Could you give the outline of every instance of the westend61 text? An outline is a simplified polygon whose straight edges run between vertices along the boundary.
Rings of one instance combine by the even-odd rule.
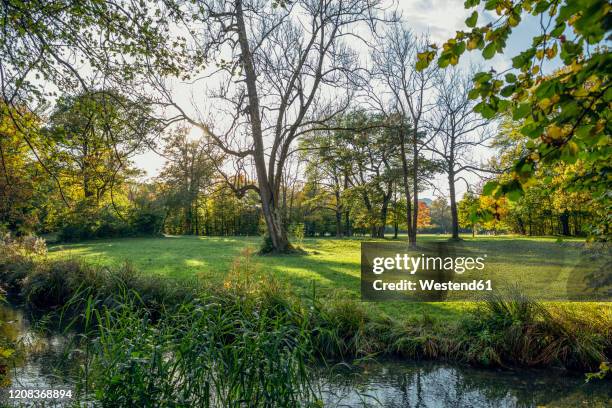
[[[491,280],[474,280],[470,282],[455,282],[451,281],[443,282],[438,282],[434,280],[418,280],[417,282],[409,280],[401,280],[393,282],[385,282],[382,280],[375,280],[373,283],[373,289],[377,291],[414,291],[418,290],[427,291],[493,291]]]

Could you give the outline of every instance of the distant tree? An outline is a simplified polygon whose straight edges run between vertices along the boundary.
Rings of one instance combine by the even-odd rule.
[[[141,101],[132,101],[115,91],[92,91],[73,96],[64,96],[58,99],[44,129],[44,135],[53,142],[53,149],[45,158],[45,165],[65,183],[76,187],[79,192],[74,199],[87,201],[87,205],[97,207],[104,198],[112,194],[115,187],[125,182],[126,177],[132,173],[131,158],[145,149],[157,131],[157,123],[149,117],[150,107]]]
[[[580,188],[575,188],[572,184],[575,175],[586,171],[586,165],[581,159],[572,164],[560,163],[547,165],[536,170],[536,177],[529,183],[524,185],[522,195],[510,202],[508,216],[506,222],[513,231],[521,234],[536,235],[552,234],[575,235],[590,233],[594,236],[605,236],[610,227],[606,215],[606,202],[595,198],[599,194]],[[495,137],[493,145],[499,150],[493,162],[493,166],[500,169],[507,168],[519,158],[525,155],[531,139],[520,132],[520,124],[507,117],[501,124],[499,133]],[[511,173],[502,173],[493,180],[501,185],[514,177]]]
[[[486,129],[489,122],[473,110],[476,103],[470,99],[468,95],[472,87],[471,79],[472,75],[471,71],[462,71],[458,69],[448,69],[440,72],[436,79],[435,88],[437,95],[435,106],[429,116],[428,125],[431,135],[424,148],[439,156],[441,166],[447,177],[449,189],[452,239],[459,239],[459,227],[456,191],[456,183],[462,180],[467,184],[462,175],[467,172],[478,173],[486,170],[474,160],[474,149],[485,144],[494,134]]]
[[[424,202],[420,201],[419,204],[419,215],[417,221],[417,228],[422,228],[430,226],[431,224],[430,208]]]
[[[478,224],[484,217],[480,208],[480,201],[478,196],[468,191],[458,203],[458,208],[459,226],[463,228],[470,228],[472,232],[472,237],[475,237]]]
[[[350,160],[350,152],[342,151],[343,147],[340,143],[339,135],[330,130],[309,133],[302,140],[301,147],[306,164],[305,173],[310,185],[309,192],[317,195],[308,197],[308,207],[324,208],[334,212],[336,227],[336,236],[350,235],[349,209],[345,195],[349,187],[349,178],[352,171],[352,164]]]
[[[394,129],[383,125],[381,116],[363,111],[352,111],[336,119],[333,123],[336,130],[310,134],[302,147],[307,150],[311,169],[325,181],[327,189],[322,191],[334,195],[328,199],[328,208],[335,212],[337,231],[341,230],[341,214],[347,214],[348,204],[351,200],[346,196],[359,197],[362,201],[364,206],[358,206],[368,213],[359,218],[368,221],[371,237],[384,237],[395,185],[400,181],[400,164],[396,146],[397,138]]]
[[[383,99],[377,95],[382,93],[377,88],[373,88],[370,96],[377,108],[387,113],[388,117],[394,121],[398,131],[400,156],[402,160],[402,168],[404,191],[407,204],[407,225],[409,242],[412,246],[416,245],[416,228],[418,220],[419,203],[418,194],[420,189],[421,165],[421,151],[423,146],[426,115],[431,108],[430,92],[437,72],[437,67],[432,67],[418,71],[415,67],[418,53],[427,46],[428,38],[415,36],[400,18],[387,26],[388,28],[372,49],[373,76],[381,83]]]
[[[397,239],[400,227],[404,227],[406,224],[406,201],[401,190],[403,189],[401,182],[396,182],[394,186],[392,202],[391,207],[390,217],[390,221],[393,226],[394,230],[394,239]]]
[[[262,217],[258,195],[254,192],[249,192],[242,197],[237,197],[233,190],[225,183],[217,183],[210,188],[199,197],[201,202],[198,208],[198,214],[202,218],[201,227],[199,233],[202,235],[219,235],[223,236],[238,235],[248,235],[255,236],[260,234],[260,224]]]
[[[446,234],[452,229],[452,219],[450,207],[446,199],[442,197],[438,197],[434,200],[433,200],[430,206],[431,221],[435,226],[439,227],[442,232]]]
[[[181,214],[182,226],[180,230],[181,234],[192,234],[199,235],[201,231],[199,212],[202,204],[201,195],[213,182],[213,176],[216,170],[215,166],[217,158],[212,154],[210,144],[204,139],[197,139],[191,140],[189,136],[190,128],[178,128],[167,136],[163,155],[167,160],[158,177],[159,181],[163,183],[167,204],[169,211]]]

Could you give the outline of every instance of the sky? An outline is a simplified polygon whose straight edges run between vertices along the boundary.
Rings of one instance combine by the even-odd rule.
[[[465,28],[465,19],[471,14],[471,10],[464,10],[463,0],[399,0],[399,9],[410,27],[415,34],[427,33],[434,42],[441,44],[449,38],[453,37],[456,31]],[[504,55],[498,54],[492,59],[487,61],[483,60],[478,50],[473,52],[464,54],[460,64],[467,65],[471,63],[480,65],[485,70],[492,68],[499,72],[511,67],[511,58],[520,52],[528,44],[539,27],[539,22],[529,15],[514,32],[509,40]],[[146,178],[155,177],[163,166],[165,160],[153,151],[149,151],[134,157],[135,165],[146,172]],[[429,198],[447,194],[448,190],[446,179],[444,175],[439,175],[433,182],[438,188],[424,191],[421,196]],[[482,148],[474,152],[474,159],[478,162],[486,162],[495,153],[490,149]],[[186,102],[194,97],[194,91],[183,87],[179,83],[177,88],[181,99]],[[459,183],[457,194],[459,199],[466,190],[465,183]],[[466,173],[469,182],[474,184],[478,183],[478,177]],[[479,17],[478,23],[491,19],[494,15],[486,15]],[[192,129],[195,138],[198,132]]]

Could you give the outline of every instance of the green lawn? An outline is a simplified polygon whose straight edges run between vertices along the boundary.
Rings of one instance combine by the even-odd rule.
[[[197,277],[213,283],[222,283],[233,262],[245,247],[257,248],[261,240],[257,237],[209,237],[169,236],[162,238],[142,238],[103,240],[74,244],[52,245],[49,250],[51,258],[76,258],[100,265],[113,265],[129,262],[142,272],[181,279]],[[255,256],[260,273],[268,273],[291,286],[298,294],[304,295],[310,292],[315,281],[318,295],[325,297],[360,298],[360,239],[317,238],[304,240],[303,246],[307,255]],[[527,238],[511,236],[467,238],[463,245],[465,249],[475,254],[488,253],[487,263],[498,275],[517,282],[538,282],[544,287],[567,284],[567,278],[571,275],[574,261],[580,252],[578,240],[559,242],[554,238]],[[440,317],[453,318],[470,304],[463,302],[427,303],[386,302],[368,305],[368,309],[378,309],[398,317],[425,312]],[[419,236],[422,241],[445,240],[444,236]]]

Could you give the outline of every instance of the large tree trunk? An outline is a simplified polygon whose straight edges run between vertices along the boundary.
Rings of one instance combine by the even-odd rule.
[[[238,0],[236,4],[236,22],[241,52],[241,58],[244,69],[249,103],[248,107],[254,148],[253,156],[257,175],[260,199],[269,237],[275,252],[285,252],[291,248],[282,220],[282,215],[278,205],[278,191],[274,191],[274,180],[269,180],[266,168],[266,161],[261,120],[259,101],[256,83],[257,79],[252,55],[247,36],[243,13],[242,1]],[[275,177],[282,177],[280,172]]]
[[[292,248],[291,247],[282,221],[282,215],[278,208],[273,209],[269,209],[267,213],[264,211],[264,218],[265,218],[269,236],[275,251],[280,252],[284,252]]]
[[[452,239],[458,240],[459,238],[458,211],[457,207],[456,198],[454,172],[450,171],[448,176],[449,178],[449,187],[450,203],[450,207],[452,222]]]
[[[342,207],[340,204],[340,193],[338,189],[336,189],[335,192],[336,204],[335,209],[336,231],[336,237],[340,238],[343,234],[342,227]]]
[[[342,213],[341,211],[337,209],[335,213],[336,225],[336,237],[338,237],[339,238],[343,236],[342,225]]]
[[[388,193],[384,194],[380,217],[380,221],[381,225],[379,227],[378,238],[384,238],[385,234],[385,230],[387,222],[389,204],[391,200],[392,196],[392,186],[388,186]]]
[[[562,235],[567,236],[571,235],[570,234],[569,215],[567,211],[564,211],[559,217],[559,218],[561,225],[561,229]]]
[[[378,235],[378,228],[373,218],[373,207],[368,195],[365,191],[362,194],[362,199],[363,197],[364,204],[368,213],[371,218],[370,219],[371,224],[370,227],[370,234],[371,238],[376,238]]]
[[[350,214],[348,210],[346,211],[345,212],[345,232],[346,236],[352,236],[352,233],[350,225]]]
[[[413,172],[412,176],[413,190],[413,210],[412,225],[413,227],[409,236],[409,242],[411,247],[416,247],[417,239],[418,210],[418,161],[417,139],[418,135],[417,131],[418,127],[418,123],[415,123],[414,125],[412,145],[413,149]]]
[[[409,171],[405,148],[405,130],[403,126],[401,126],[400,131],[400,151],[402,162],[402,173],[403,178],[404,192],[406,199],[406,214],[407,228],[408,238],[410,243],[412,242],[411,240],[413,227],[411,215],[412,211],[411,206],[411,196],[409,184]]]

